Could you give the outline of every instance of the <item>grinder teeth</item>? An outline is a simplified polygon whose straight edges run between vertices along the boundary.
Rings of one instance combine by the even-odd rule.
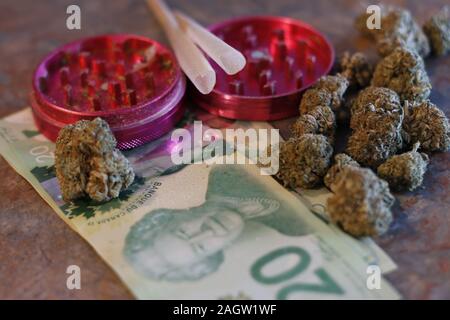
[[[47,95],[58,105],[71,110],[84,111],[105,111],[131,107],[143,103],[152,99],[158,94],[158,90],[164,91],[174,78],[171,57],[166,54],[158,52],[156,46],[134,39],[130,39],[117,43],[109,39],[100,39],[94,40],[90,39],[78,46],[79,51],[75,48],[67,49],[56,54],[48,64],[46,75],[38,78],[38,90]],[[156,82],[153,72],[159,72],[163,74]]]
[[[242,81],[240,80],[234,80],[229,83],[229,90],[231,94],[238,95],[243,95],[244,93],[244,86]]]
[[[255,32],[255,26],[247,25],[242,27],[240,32],[242,44],[247,61],[247,65],[239,74],[239,82],[234,78],[224,77],[228,82],[228,86],[223,86],[219,84],[218,87],[226,89],[225,93],[236,95],[257,96],[268,96],[290,92],[300,89],[316,80],[316,76],[322,72],[318,66],[317,57],[312,53],[306,40],[300,39],[292,39],[292,35],[287,35],[283,28],[277,28],[272,31],[268,40]],[[222,32],[218,32],[224,38],[228,38]],[[256,79],[257,85],[251,84]],[[244,91],[244,87],[249,88]]]
[[[51,53],[38,65],[33,77],[33,93],[30,97],[30,101],[37,126],[45,136],[54,141],[62,127],[82,119],[93,119],[99,116],[108,123],[117,139],[119,148],[131,148],[157,138],[171,130],[183,115],[186,83],[173,54],[166,48],[153,40],[138,36],[123,34],[115,34],[82,39],[65,45]]]
[[[215,62],[210,59],[212,65],[216,72],[216,85],[213,91],[208,95],[192,92],[198,105],[213,114],[232,119],[262,121],[275,120],[297,115],[302,91],[313,84],[321,76],[329,72],[334,61],[334,52],[330,44],[320,33],[310,26],[300,21],[285,18],[256,16],[233,19],[221,23],[209,29],[231,46],[243,53],[247,63],[241,71],[231,76],[225,73]]]

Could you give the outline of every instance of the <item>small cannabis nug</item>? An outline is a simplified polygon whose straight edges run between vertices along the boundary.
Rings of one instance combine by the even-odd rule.
[[[68,201],[87,196],[96,201],[103,202],[119,196],[120,191],[130,186],[134,179],[134,172],[128,161],[116,147],[116,141],[107,123],[99,117],[92,121],[82,120],[72,125],[65,126],[60,132],[56,142],[55,161],[56,174],[64,201]]]

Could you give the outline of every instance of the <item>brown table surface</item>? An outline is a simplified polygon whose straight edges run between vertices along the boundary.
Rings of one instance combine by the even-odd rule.
[[[93,299],[123,299],[134,298],[116,275],[85,241],[65,224],[41,198],[27,182],[21,177],[0,156],[0,260],[0,299],[72,299],[76,298]],[[32,70],[43,56],[62,44],[80,37],[112,32],[133,33],[144,35],[168,44],[160,28],[147,9],[144,1],[106,1],[65,1],[1,0],[0,5],[0,117],[6,116],[27,106]],[[422,189],[399,196],[394,210],[395,222],[387,235],[376,239],[377,243],[398,263],[398,269],[386,277],[396,287],[405,298],[422,299],[450,298],[450,160],[450,153],[433,155]],[[288,16],[304,20],[325,33],[335,46],[337,54],[349,49],[374,52],[371,42],[359,36],[352,26],[354,16],[366,8],[360,1],[288,0],[228,0],[224,1],[196,0],[190,1],[174,0],[168,2],[207,25],[234,16],[264,14]],[[433,85],[432,100],[450,115],[450,57],[428,59],[427,66]],[[394,1],[410,9],[421,23],[448,0],[422,1]],[[66,267],[76,263],[82,270],[82,290],[66,290]],[[66,30],[66,9],[69,4],[78,4],[81,8],[82,30]]]

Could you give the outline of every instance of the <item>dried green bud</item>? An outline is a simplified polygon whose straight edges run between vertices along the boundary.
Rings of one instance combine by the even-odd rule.
[[[292,126],[291,131],[294,137],[301,137],[302,135],[310,133],[315,134],[323,134],[328,138],[330,143],[334,144],[334,136],[336,128],[336,121],[334,113],[330,108],[326,106],[319,105],[314,108],[308,113],[300,116]]]
[[[311,88],[304,92],[301,100],[300,107],[300,114],[303,115],[308,113],[316,107],[320,105],[327,106],[331,105],[332,98],[332,94],[325,90]]]
[[[127,188],[134,181],[134,172],[128,161],[116,147],[116,141],[107,123],[99,117],[91,121],[82,120],[72,125],[68,125],[62,128],[56,141],[55,160],[56,175],[60,186],[63,199],[68,201],[87,196],[96,201],[100,202],[107,201],[118,196],[120,191]]]
[[[419,104],[415,104],[411,106],[407,103],[405,103],[405,118],[403,126],[405,141],[410,144],[415,144],[416,142],[420,142],[421,148],[426,151],[448,151],[450,148],[450,128],[448,119],[442,111],[435,105],[429,101],[426,101]]]
[[[324,178],[324,184],[330,189],[331,189],[331,185],[335,182],[343,167],[346,166],[352,166],[359,167],[359,164],[349,156],[348,155],[343,153],[340,153],[335,155],[334,159],[334,163],[330,168],[326,174]]]
[[[446,5],[436,15],[431,18],[424,24],[423,29],[429,40],[434,53],[437,55],[444,55],[450,52],[450,6]]]
[[[322,134],[328,138],[332,144],[334,140],[334,136],[336,128],[336,121],[334,113],[329,107],[320,105],[315,108],[309,113],[316,121],[318,125],[318,129],[316,133]]]
[[[325,136],[313,134],[306,134],[298,138],[292,138],[284,142],[281,142],[279,146],[279,170],[276,176],[285,186],[307,188],[311,188],[320,184],[322,178],[326,173],[329,166],[333,151],[332,147]]]
[[[417,152],[420,144],[416,143],[412,151],[404,153],[400,155],[395,155],[379,166],[377,170],[379,177],[387,181],[391,189],[396,190],[407,190],[412,191],[421,185],[423,181],[423,175],[425,174],[429,159],[426,154]]]
[[[408,10],[394,6],[386,5],[381,5],[381,29],[371,29],[367,28],[367,20],[371,14],[365,12],[356,19],[356,27],[364,34],[373,37],[377,44],[377,50],[381,56],[386,56],[393,52],[398,47],[410,49],[419,53],[422,57],[426,57],[430,51],[430,47],[427,38]]]
[[[411,36],[411,38],[405,40],[403,36],[396,35],[392,37],[383,38],[378,40],[376,46],[377,46],[377,50],[381,57],[385,57],[393,52],[395,49],[400,48],[413,51],[418,53],[421,57],[427,57],[430,52],[430,46],[428,40],[425,35],[421,29],[417,29],[418,32],[412,35],[406,35],[406,37]]]
[[[59,151],[66,153],[60,155],[67,159],[75,156],[65,152],[73,151],[67,146],[74,145],[80,152],[98,155],[100,155],[106,152],[112,151],[115,147],[117,143],[115,138],[106,122],[100,118],[97,118],[91,121],[85,120],[81,120],[72,125],[65,126],[59,133],[57,144],[60,148]]]
[[[399,132],[400,131],[403,119],[403,109],[400,109],[392,111],[386,111],[382,109],[376,109],[373,105],[369,105],[369,109],[365,110],[360,109],[352,115],[350,127],[355,130],[363,129],[366,130],[371,130],[380,132],[393,131]]]
[[[352,235],[357,237],[364,236],[381,235],[387,231],[393,219],[391,211],[391,207],[395,200],[390,192],[387,182],[379,178],[369,169],[361,168],[350,166],[344,166],[336,182],[332,184],[332,190],[334,193],[327,201],[327,207],[329,215],[333,222]]]
[[[398,149],[402,147],[403,143],[400,129],[403,119],[403,110],[400,103],[398,95],[390,89],[378,87],[369,87],[360,92],[352,105],[350,126],[354,131],[349,139],[347,147],[347,153],[352,156],[355,160],[363,165],[374,168],[396,153]]]
[[[110,152],[97,156],[92,157],[90,160],[89,176],[85,192],[93,200],[100,202],[108,201],[119,196],[120,192],[130,186],[134,179],[135,175],[128,161],[125,157],[118,149],[115,149]]]
[[[359,93],[352,106],[352,111],[361,108],[365,109],[367,105],[372,104],[378,109],[390,110],[389,111],[398,109],[401,106],[399,97],[396,92],[390,89],[381,87],[370,86],[366,88]]]
[[[316,120],[313,116],[308,114],[304,114],[299,117],[291,127],[291,132],[293,136],[298,138],[305,134],[311,133],[313,134],[317,133],[319,128]]]
[[[402,102],[406,100],[421,102],[429,97],[431,90],[431,83],[425,69],[423,59],[414,51],[406,49],[397,48],[397,49],[380,61],[376,67],[373,75],[372,82],[372,86],[385,87],[394,90],[399,96]]]
[[[362,165],[371,167],[375,169],[382,163],[392,156],[396,154],[399,149],[402,148],[402,138],[400,132],[395,130],[386,132],[360,129],[353,132],[348,141],[346,152],[355,160]]]
[[[347,89],[349,85],[349,81],[343,76],[338,74],[334,76],[327,75],[329,76],[322,76],[316,83],[313,87],[315,89],[324,90],[331,94],[331,100],[330,104],[321,104],[329,107],[334,111],[338,110],[341,106],[343,102],[343,96]]]
[[[357,52],[352,55],[346,51],[340,60],[339,64],[340,74],[346,78],[349,82],[349,85],[355,88],[362,88],[368,86],[372,77],[373,71],[373,67],[368,61],[367,57],[361,52]]]
[[[403,110],[398,95],[393,91],[387,88],[375,87],[368,87],[359,93],[352,106],[351,111],[351,120],[350,127],[355,130],[360,129],[383,131],[390,130],[398,130],[402,124],[403,118]]]

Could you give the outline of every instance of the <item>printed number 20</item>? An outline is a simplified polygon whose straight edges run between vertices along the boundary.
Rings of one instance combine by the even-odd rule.
[[[44,145],[40,145],[40,146],[33,147],[30,151],[30,154],[35,157],[37,163],[44,163],[48,160],[50,160],[54,159],[54,152],[50,151],[49,147]]]
[[[311,258],[307,251],[298,247],[284,247],[270,252],[257,260],[251,267],[251,276],[257,281],[267,285],[276,284],[286,281],[293,278],[307,269],[311,261]],[[339,286],[323,268],[317,268],[314,272],[316,276],[320,279],[320,283],[296,283],[290,284],[282,288],[277,294],[277,299],[287,299],[290,294],[299,291],[309,291],[321,293],[339,294],[339,295],[344,293],[343,289]],[[299,257],[299,261],[295,266],[290,269],[278,274],[270,276],[266,276],[262,272],[263,267],[269,263],[283,256],[294,254]]]

